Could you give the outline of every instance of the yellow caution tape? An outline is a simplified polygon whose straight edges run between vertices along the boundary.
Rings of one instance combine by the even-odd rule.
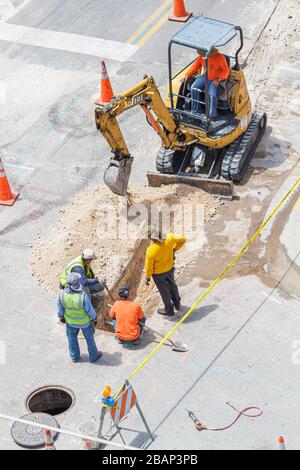
[[[299,178],[292,187],[270,215],[262,225],[241,250],[235,257],[233,260],[219,276],[201,296],[199,299],[188,311],[181,319],[170,331],[153,350],[138,366],[131,374],[128,378],[128,381],[132,379],[148,362],[181,325],[194,311],[203,301],[214,288],[225,276],[229,272],[239,259],[240,259],[250,246],[258,237],[264,229],[269,223],[281,208],[300,183],[300,178]]]

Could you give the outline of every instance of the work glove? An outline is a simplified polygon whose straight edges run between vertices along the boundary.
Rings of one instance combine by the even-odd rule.
[[[93,322],[93,326],[96,327],[97,327],[98,321],[99,320],[94,320]]]
[[[148,286],[149,286],[150,282],[150,278],[145,278],[145,285]]]
[[[106,286],[107,282],[107,281],[104,277],[103,279],[98,277],[96,277],[98,283],[103,284],[101,285]]]
[[[62,324],[66,324],[66,321],[64,317],[62,318],[60,318],[60,323]]]

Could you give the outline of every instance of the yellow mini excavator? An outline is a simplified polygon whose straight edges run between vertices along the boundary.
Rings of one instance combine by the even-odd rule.
[[[146,114],[147,120],[161,140],[162,145],[156,157],[156,173],[147,172],[148,181],[151,186],[174,183],[183,183],[197,186],[211,193],[229,197],[233,197],[233,184],[242,180],[259,143],[265,131],[267,123],[267,115],[253,111],[244,74],[239,63],[239,55],[243,47],[243,33],[241,27],[201,16],[197,17],[174,36],[169,43],[169,81],[166,102],[164,102],[152,77],[145,76],[144,80],[129,90],[113,98],[111,102],[105,106],[97,106],[95,112],[96,125],[111,147],[113,155],[104,176],[104,181],[115,194],[126,195],[133,159],[129,152],[117,121],[118,116],[128,109],[140,106]],[[172,48],[175,44],[202,51],[206,63],[205,82],[205,90],[199,91],[198,106],[199,113],[192,112],[192,98],[191,89],[196,77],[184,80],[189,64],[177,74],[172,75]],[[210,119],[210,99],[208,93],[208,60],[212,52],[229,44],[233,39],[237,39],[239,44],[234,55],[224,54],[230,68],[230,76],[218,86],[217,113],[217,118]]]

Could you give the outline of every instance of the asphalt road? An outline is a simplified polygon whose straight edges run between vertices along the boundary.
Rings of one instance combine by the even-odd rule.
[[[60,419],[63,426],[75,428],[88,417],[100,411],[96,399],[105,384],[117,387],[152,347],[136,352],[119,350],[111,338],[97,337],[98,345],[106,352],[103,365],[80,364],[75,370],[68,362],[64,333],[55,323],[55,297],[38,289],[33,281],[30,266],[33,238],[38,234],[43,235],[59,220],[59,210],[81,190],[102,183],[102,177],[109,158],[109,150],[94,126],[92,98],[98,93],[99,50],[105,56],[114,89],[120,91],[140,80],[145,73],[152,73],[163,92],[166,82],[167,45],[169,37],[182,26],[167,21],[151,36],[146,28],[142,33],[143,46],[126,43],[163,2],[159,0],[120,1],[30,0],[20,11],[5,9],[5,21],[0,24],[0,81],[2,93],[0,108],[0,152],[13,187],[20,191],[21,196],[13,208],[0,207],[0,233],[1,263],[0,274],[2,317],[0,339],[5,346],[6,359],[1,366],[0,409],[18,416],[26,413],[24,402],[26,395],[41,385],[56,383],[72,388],[77,396],[76,407]],[[299,448],[295,415],[299,406],[299,388],[295,380],[295,364],[291,363],[293,341],[297,340],[299,303],[296,298],[284,297],[249,270],[248,274],[224,281],[209,300],[204,311],[182,327],[181,333],[190,346],[190,354],[180,357],[165,348],[135,381],[144,412],[156,437],[153,448],[276,448],[276,438],[283,433],[288,433],[290,447]],[[191,11],[241,24],[245,31],[245,58],[254,45],[277,2],[252,0],[190,1],[186,2]],[[135,183],[145,184],[145,168],[154,168],[154,156],[159,143],[138,115],[132,113],[121,120],[131,149],[136,158],[132,178]],[[183,406],[194,408],[201,420],[213,425],[224,424],[232,415],[224,410],[224,402],[228,399],[237,406],[258,405],[265,409],[265,417],[252,422],[243,421],[231,432],[222,435],[196,434]],[[203,290],[200,272],[191,270],[181,282],[185,304],[191,305]],[[249,181],[241,191],[241,202],[236,201],[226,214],[228,221],[234,223],[241,207],[245,216],[254,199]],[[9,426],[5,424],[0,430],[0,448],[14,448],[9,433]],[[236,246],[245,234],[236,222],[234,243],[227,232],[226,244]],[[294,221],[283,238],[288,246],[295,244]],[[262,216],[272,203],[272,187],[259,208]],[[220,255],[216,263],[213,250],[208,260],[217,270],[225,265]],[[57,447],[79,446],[77,441],[61,438]],[[79,35],[81,39],[75,49],[70,46],[69,35]],[[292,219],[298,220],[299,204],[293,200]],[[256,190],[266,190],[264,177],[258,177]],[[278,170],[278,183],[284,183],[286,172]],[[128,440],[135,446],[141,441],[142,434]],[[286,265],[275,271],[279,278],[285,275]],[[175,59],[183,63],[191,56],[182,54]],[[293,258],[299,261],[298,250],[293,249]],[[22,1],[12,1],[16,8],[22,7]],[[116,42],[120,58],[116,59],[116,49],[111,41]],[[214,228],[209,227],[212,242]],[[167,332],[168,322],[162,325]],[[236,289],[236,297],[229,294]],[[138,430],[142,426],[134,420]]]

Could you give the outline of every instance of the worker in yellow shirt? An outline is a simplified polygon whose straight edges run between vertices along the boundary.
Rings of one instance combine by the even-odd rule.
[[[182,248],[186,241],[186,237],[173,234],[170,234],[165,237],[161,232],[148,233],[148,237],[152,242],[148,248],[146,254],[145,268],[146,278],[145,282],[148,286],[152,276],[164,304],[164,308],[159,308],[157,313],[171,317],[175,314],[174,310],[179,311],[181,307],[181,300],[174,276],[174,266],[175,252]]]

